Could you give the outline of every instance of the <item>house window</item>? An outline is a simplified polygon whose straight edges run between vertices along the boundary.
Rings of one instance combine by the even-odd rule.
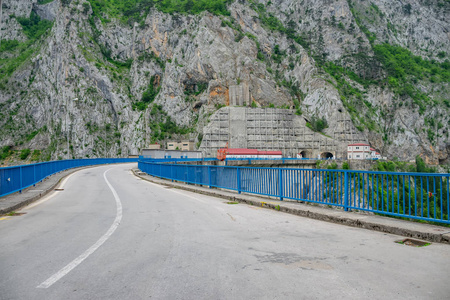
[[[352,157],[350,154],[349,156],[350,160]]]
[[[360,156],[361,155],[356,155],[356,158],[359,158]]]
[[[359,148],[360,147],[356,147],[357,151]]]

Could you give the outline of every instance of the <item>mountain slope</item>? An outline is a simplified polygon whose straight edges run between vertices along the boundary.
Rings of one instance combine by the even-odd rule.
[[[3,2],[0,56],[0,146],[10,146],[14,149],[38,149],[36,159],[50,159],[79,157],[118,156],[136,153],[148,143],[184,137],[197,140],[202,150],[201,137],[212,113],[230,101],[230,88],[247,85],[253,106],[292,108],[311,124],[316,119],[326,120],[329,126],[321,131],[332,138],[336,129],[353,131],[352,140],[369,142],[385,156],[409,160],[420,154],[429,163],[447,163],[450,156],[449,127],[449,37],[450,27],[447,18],[450,7],[449,1],[385,1],[305,0],[253,1],[179,1],[165,2],[145,0],[111,1],[92,0],[60,1],[12,0]],[[344,153],[347,141],[340,141],[340,153]]]

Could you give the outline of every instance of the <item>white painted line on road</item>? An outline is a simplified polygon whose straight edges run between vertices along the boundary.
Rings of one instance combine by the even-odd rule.
[[[117,208],[116,217],[113,223],[107,232],[93,245],[82,254],[67,265],[38,286],[36,288],[47,288],[54,284],[60,279],[66,275],[81,263],[94,252],[112,235],[119,225],[121,221],[122,217],[122,205],[119,197],[117,193],[106,177],[106,173],[113,168],[110,168],[104,172],[103,176],[106,182],[113,194],[115,199]]]
[[[51,194],[37,201],[30,205],[23,208],[22,210],[28,209],[32,208],[49,200],[55,196],[59,194],[54,191]],[[74,173],[72,173],[62,181],[58,188],[63,188],[64,186],[72,175],[76,174]]]
[[[202,203],[207,204],[207,202],[202,200],[198,198],[187,194],[180,191],[175,190],[173,189],[172,189],[169,190],[168,191],[182,195],[198,201]],[[146,181],[144,181],[150,184],[154,185],[162,189],[168,190],[166,189],[166,188],[158,184],[152,182]]]

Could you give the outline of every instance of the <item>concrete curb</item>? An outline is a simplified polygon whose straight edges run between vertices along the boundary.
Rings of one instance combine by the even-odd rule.
[[[23,190],[21,194],[18,192],[5,196],[5,199],[0,198],[0,202],[12,202],[11,205],[5,208],[0,208],[0,215],[8,214],[9,213],[22,208],[38,200],[52,191],[59,186],[62,180],[72,174],[80,170],[95,167],[99,166],[97,165],[94,166],[88,166],[65,170],[61,172],[52,175],[46,178],[41,182],[37,183],[36,186],[29,187]],[[26,193],[38,187],[44,188],[41,193],[27,196]],[[56,180],[55,182],[50,184],[49,186],[45,186],[45,183],[52,180]],[[17,201],[13,198],[22,197],[25,198]]]
[[[29,187],[23,190],[22,189],[22,193],[17,192],[0,198],[0,215],[8,214],[9,213],[22,208],[38,200],[56,188],[60,184],[63,179],[72,174],[78,171],[85,169],[109,165],[128,164],[129,162],[124,163],[106,164],[93,165],[69,169],[60,172],[52,175],[44,179],[36,184],[36,186]],[[41,192],[37,194],[33,194],[27,195],[27,193],[37,188],[42,188]],[[3,203],[8,203],[9,201],[10,205],[6,204]]]
[[[237,202],[258,206],[308,218],[334,223],[392,234],[419,239],[426,241],[450,244],[450,228],[416,222],[397,219],[375,215],[364,214],[355,212],[345,212],[341,210],[321,207],[311,205],[292,201],[282,201],[257,195],[239,194],[228,191],[217,189],[211,189],[199,186],[171,181],[154,177],[133,168],[132,173],[139,178],[154,183],[193,192]]]

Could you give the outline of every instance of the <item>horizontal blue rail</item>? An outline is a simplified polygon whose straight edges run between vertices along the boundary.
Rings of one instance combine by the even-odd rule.
[[[84,159],[64,160],[45,162],[40,163],[16,166],[0,168],[0,197],[22,190],[35,184],[49,176],[67,169],[79,167],[103,164],[137,162],[138,158],[98,158],[94,159]]]
[[[287,162],[306,162],[304,161],[313,162],[325,160],[329,160],[338,161],[342,159],[336,159],[316,158],[227,158],[225,159],[225,163],[227,166],[229,161],[243,161],[248,162],[249,165],[256,161],[275,161],[279,163],[280,161],[283,165]]]
[[[211,161],[217,161],[217,158],[153,158],[150,156],[139,156],[139,160],[150,162],[192,162]]]
[[[138,166],[140,170],[154,176],[183,182],[233,190],[243,192],[289,199],[340,207],[347,211],[352,209],[399,217],[444,223],[450,224],[450,174],[404,173],[365,171],[280,168],[262,168],[194,165],[186,165],[139,161]]]
[[[341,160],[343,159],[333,158],[287,158],[281,157],[283,158],[227,158],[224,160],[230,161],[234,161],[234,160],[238,161],[253,160],[279,160],[284,161],[311,160],[315,161],[320,160],[327,160],[325,161],[332,160]]]

